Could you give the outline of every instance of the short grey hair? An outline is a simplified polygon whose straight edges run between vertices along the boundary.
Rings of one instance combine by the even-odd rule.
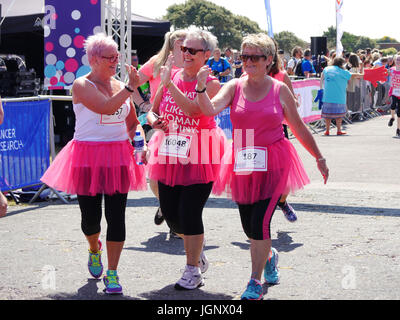
[[[267,35],[263,33],[259,33],[257,34],[250,34],[243,39],[241,46],[242,53],[245,47],[257,48],[261,50],[266,57],[270,56],[274,57],[276,49],[273,40]]]
[[[195,30],[190,30],[186,36],[185,40],[190,39],[197,39],[202,41],[202,45],[204,50],[213,52],[215,48],[217,48],[218,44],[218,40],[216,36],[214,36],[211,32],[199,29]]]

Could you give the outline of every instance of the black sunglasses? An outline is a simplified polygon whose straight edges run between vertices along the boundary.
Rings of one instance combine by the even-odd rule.
[[[180,47],[182,52],[184,52],[188,51],[190,53],[188,54],[195,55],[196,55],[198,51],[199,52],[203,52],[206,50],[202,49],[198,49],[190,48],[183,46]]]
[[[249,55],[241,54],[240,56],[240,60],[244,62],[245,62],[249,59],[253,62],[257,62],[262,58],[266,59],[267,57],[264,55]]]

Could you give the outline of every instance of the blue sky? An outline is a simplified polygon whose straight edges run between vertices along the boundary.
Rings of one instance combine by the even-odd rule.
[[[304,40],[309,41],[311,36],[320,36],[330,26],[335,24],[335,0],[306,0],[302,1],[288,0],[270,0],[271,4],[273,29],[275,33],[285,30],[291,31]],[[380,38],[384,36],[390,36],[400,41],[400,24],[397,17],[400,13],[400,1],[396,0],[344,0],[343,10],[344,18],[343,27],[345,31],[358,35],[363,35],[372,38]],[[249,0],[245,2],[233,0],[209,0],[219,5],[223,6],[234,13],[246,16],[257,22],[262,29],[267,30],[266,16],[264,0]],[[131,0],[133,12],[151,18],[159,18],[166,13],[166,8],[175,3],[184,3],[186,0]],[[8,13],[14,15],[42,12],[44,0],[15,0],[13,8]],[[0,0],[3,5],[3,16],[13,0]],[[391,13],[397,13],[394,17],[390,17]]]

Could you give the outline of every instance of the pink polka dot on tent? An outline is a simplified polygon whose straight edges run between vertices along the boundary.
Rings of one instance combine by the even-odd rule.
[[[51,13],[51,19],[53,20],[57,20],[58,18],[58,14],[57,13],[53,13],[52,15]]]
[[[83,36],[79,35],[75,37],[73,41],[75,47],[78,48],[83,48],[84,44],[84,42],[85,38]]]
[[[52,77],[50,80],[50,84],[54,86],[55,85],[58,83],[58,78],[56,77]]]
[[[52,42],[46,42],[45,46],[45,50],[49,52],[53,50],[54,48],[54,46]]]
[[[90,0],[90,2],[92,5],[96,5],[98,2],[98,0]]]
[[[75,72],[78,68],[78,64],[77,60],[76,60],[72,58],[71,58],[67,60],[66,59],[65,65],[65,69],[69,72]]]

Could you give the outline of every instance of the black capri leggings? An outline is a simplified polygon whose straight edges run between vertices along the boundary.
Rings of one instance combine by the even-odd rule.
[[[271,199],[265,199],[252,204],[238,204],[242,226],[244,231],[246,235],[249,239],[260,240],[271,239],[270,224],[278,202],[275,205],[270,217],[266,217],[266,211]]]
[[[177,185],[172,187],[159,182],[158,181],[159,193],[159,200],[162,213],[165,218],[168,225],[173,232],[186,235],[199,235],[204,233],[204,228],[202,218],[203,209],[212,190],[212,182],[205,184],[196,184],[187,186]]]
[[[125,241],[126,234],[125,219],[125,212],[127,200],[127,194],[117,193],[113,195],[104,195],[105,205],[105,215],[107,223],[107,232],[106,241],[112,241],[121,242]],[[98,194],[95,196],[85,196],[79,195],[77,196],[81,212],[81,229],[86,236],[90,236],[100,232],[101,230],[102,206],[102,202],[103,194]]]
[[[397,113],[396,113],[399,118],[400,116],[400,99],[398,97],[394,96],[392,96],[392,99],[391,110],[397,110]]]

